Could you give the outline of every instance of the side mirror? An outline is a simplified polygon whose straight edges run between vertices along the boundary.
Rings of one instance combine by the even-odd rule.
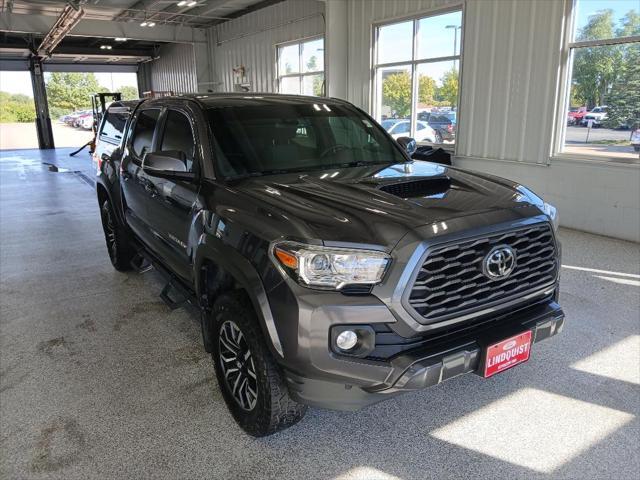
[[[397,143],[407,152],[409,156],[416,152],[417,148],[417,145],[416,140],[410,137],[400,137],[397,139]]]
[[[185,160],[187,158],[183,152],[173,151],[164,151],[162,152],[151,152],[144,155],[142,166],[143,172],[150,176],[169,179],[191,180],[196,176],[191,172],[187,172]]]

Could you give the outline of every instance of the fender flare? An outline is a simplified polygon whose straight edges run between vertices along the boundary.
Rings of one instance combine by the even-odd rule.
[[[114,198],[113,185],[105,179],[105,176],[103,172],[99,172],[96,178],[96,195],[99,196],[99,189],[102,188],[106,193],[107,199],[111,204],[117,218],[121,225],[126,226],[124,215],[121,208],[121,202],[116,202]],[[99,205],[100,208],[103,205]]]
[[[246,291],[260,322],[263,332],[270,341],[268,343],[270,347],[279,357],[284,358],[283,348],[279,338],[265,288],[258,273],[252,264],[233,248],[223,243],[214,236],[203,234],[195,253],[194,264],[194,272],[196,295],[201,299],[202,291],[202,266],[205,261],[210,261],[233,277],[236,282]]]

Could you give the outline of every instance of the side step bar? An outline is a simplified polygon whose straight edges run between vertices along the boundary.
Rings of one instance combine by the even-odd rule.
[[[132,259],[132,266],[140,275],[154,269],[160,273],[167,281],[160,295],[160,297],[167,306],[172,310],[183,307],[189,304],[197,307],[198,303],[195,294],[186,286],[172,273],[143,249],[137,250],[137,258]]]

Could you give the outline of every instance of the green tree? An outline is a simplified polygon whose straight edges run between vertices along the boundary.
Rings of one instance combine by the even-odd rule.
[[[418,98],[419,103],[428,104],[434,104],[436,95],[437,89],[436,81],[432,78],[426,75],[419,75],[418,81],[419,83],[418,87],[419,91]]]
[[[608,128],[617,128],[623,125],[627,125],[631,128],[638,128],[640,125],[640,44],[632,44],[627,46],[624,52],[624,67],[619,77],[613,85],[610,92],[606,97],[606,102],[608,106],[607,117],[604,123]]]
[[[412,89],[410,73],[405,71],[390,74],[384,78],[382,85],[382,96],[383,104],[387,106],[399,117],[403,118],[410,116],[411,106],[411,95]],[[426,75],[419,75],[418,84],[418,102],[426,104],[435,104],[436,83],[435,80]]]
[[[98,82],[93,73],[61,72],[52,72],[46,83],[49,108],[54,112],[59,114],[76,110],[91,108],[91,96],[96,93],[108,90],[101,86]]]
[[[619,47],[615,46],[604,46],[576,49],[573,67],[573,80],[574,98],[591,108],[597,105],[603,105],[605,95],[617,77],[622,59]],[[580,29],[576,39],[580,41],[610,38],[615,36],[613,16],[613,10],[607,9],[590,16],[585,26]]]
[[[139,98],[138,91],[137,87],[126,85],[117,90],[122,94],[122,99],[125,100],[130,100],[137,99]]]
[[[442,86],[438,90],[438,100],[443,101],[448,106],[455,106],[457,102],[459,85],[458,80],[458,70],[454,67],[444,74],[441,80]]]
[[[12,94],[5,92],[0,92],[0,123],[13,123],[18,122],[23,123],[36,121],[36,114],[33,98],[20,94]]]
[[[389,107],[393,113],[400,117],[409,117],[411,106],[411,78],[409,72],[399,72],[387,75],[384,79],[382,85],[382,98],[383,104]]]
[[[620,37],[627,36],[640,35],[640,15],[634,10],[630,10],[620,21],[620,26],[617,31],[617,36]]]

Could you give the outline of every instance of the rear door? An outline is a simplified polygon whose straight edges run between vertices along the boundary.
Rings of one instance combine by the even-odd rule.
[[[191,180],[171,179],[157,177],[149,175],[147,179],[149,187],[146,191],[150,226],[153,236],[152,248],[171,270],[190,283],[193,275],[192,262],[192,248],[194,241],[189,239],[190,229],[195,212],[199,189],[200,158],[198,154],[195,125],[188,110],[182,110],[177,107],[171,107],[164,112],[158,137],[156,152],[184,158],[184,171],[194,174],[195,178]]]
[[[149,222],[148,208],[147,204],[151,187],[147,176],[142,169],[142,162],[145,154],[154,151],[156,145],[158,128],[161,110],[157,108],[139,110],[135,115],[130,132],[124,147],[121,169],[121,185],[125,218],[128,225],[145,244],[151,245],[153,240]]]

